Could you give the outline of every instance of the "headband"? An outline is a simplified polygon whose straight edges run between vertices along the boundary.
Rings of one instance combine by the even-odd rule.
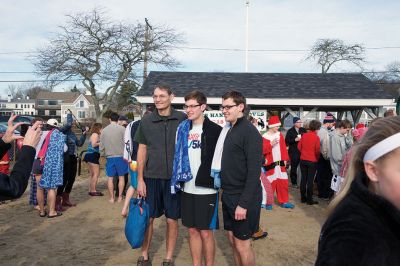
[[[388,153],[399,147],[400,147],[400,132],[399,132],[379,142],[371,147],[366,153],[363,159],[364,162],[369,161],[374,161],[379,158]]]

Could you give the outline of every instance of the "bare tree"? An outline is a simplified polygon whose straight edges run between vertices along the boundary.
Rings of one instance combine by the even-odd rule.
[[[83,84],[93,97],[97,119],[100,120],[112,101],[114,95],[123,84],[130,82],[138,82],[142,78],[138,74],[144,60],[144,51],[147,50],[147,62],[173,68],[180,65],[171,55],[170,51],[183,41],[182,36],[172,29],[165,26],[153,25],[151,34],[145,38],[146,27],[144,23],[131,24],[123,22],[114,22],[107,18],[102,10],[95,9],[87,13],[81,13],[73,15],[67,15],[66,25],[60,27],[61,31],[51,42],[47,47],[39,50],[33,61],[38,73],[53,82],[62,82],[74,79],[82,79]],[[100,105],[105,106],[101,111]],[[99,90],[102,85],[104,90]]]
[[[365,61],[365,48],[360,44],[353,44],[349,45],[345,44],[342,40],[336,39],[318,39],[312,47],[310,52],[306,59],[307,60],[317,61],[317,64],[321,66],[322,73],[327,73],[333,65],[339,62],[346,62],[354,64],[360,67]]]

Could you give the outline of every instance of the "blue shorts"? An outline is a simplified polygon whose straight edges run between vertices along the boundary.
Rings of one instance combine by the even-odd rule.
[[[113,178],[115,176],[123,176],[128,173],[128,163],[122,158],[124,157],[111,157],[106,159],[106,174],[109,178]]]
[[[146,200],[149,205],[149,214],[150,218],[157,218],[165,214],[166,218],[174,219],[175,220],[180,219],[181,215],[181,206],[180,202],[181,196],[179,191],[173,195],[171,193],[170,180],[147,178],[143,178],[146,186]]]

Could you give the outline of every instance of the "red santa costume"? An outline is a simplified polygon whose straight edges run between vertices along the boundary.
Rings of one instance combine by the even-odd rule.
[[[287,149],[283,135],[275,129],[280,127],[281,125],[280,121],[278,116],[273,116],[268,120],[268,125],[269,129],[263,136],[267,141],[263,143],[263,153],[267,162],[265,167],[266,175],[272,186],[272,191],[276,193],[278,202],[281,207],[288,208],[294,208],[294,204],[289,203],[288,188],[288,176],[286,170],[285,162],[289,160]],[[272,145],[272,149],[268,147]]]
[[[262,202],[261,207],[270,210],[272,209],[272,205],[274,202],[274,197],[271,183],[263,170],[260,177],[262,189]],[[264,138],[263,139],[263,155],[265,159],[267,153],[268,154],[272,153],[272,147],[269,141]],[[266,163],[264,159],[264,161],[263,165],[265,169]]]

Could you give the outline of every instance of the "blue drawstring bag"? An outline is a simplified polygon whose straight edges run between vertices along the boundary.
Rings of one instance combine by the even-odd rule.
[[[149,223],[149,208],[147,203],[144,198],[132,198],[130,201],[129,211],[125,226],[125,235],[130,245],[134,249],[141,247],[143,243],[145,234]]]

